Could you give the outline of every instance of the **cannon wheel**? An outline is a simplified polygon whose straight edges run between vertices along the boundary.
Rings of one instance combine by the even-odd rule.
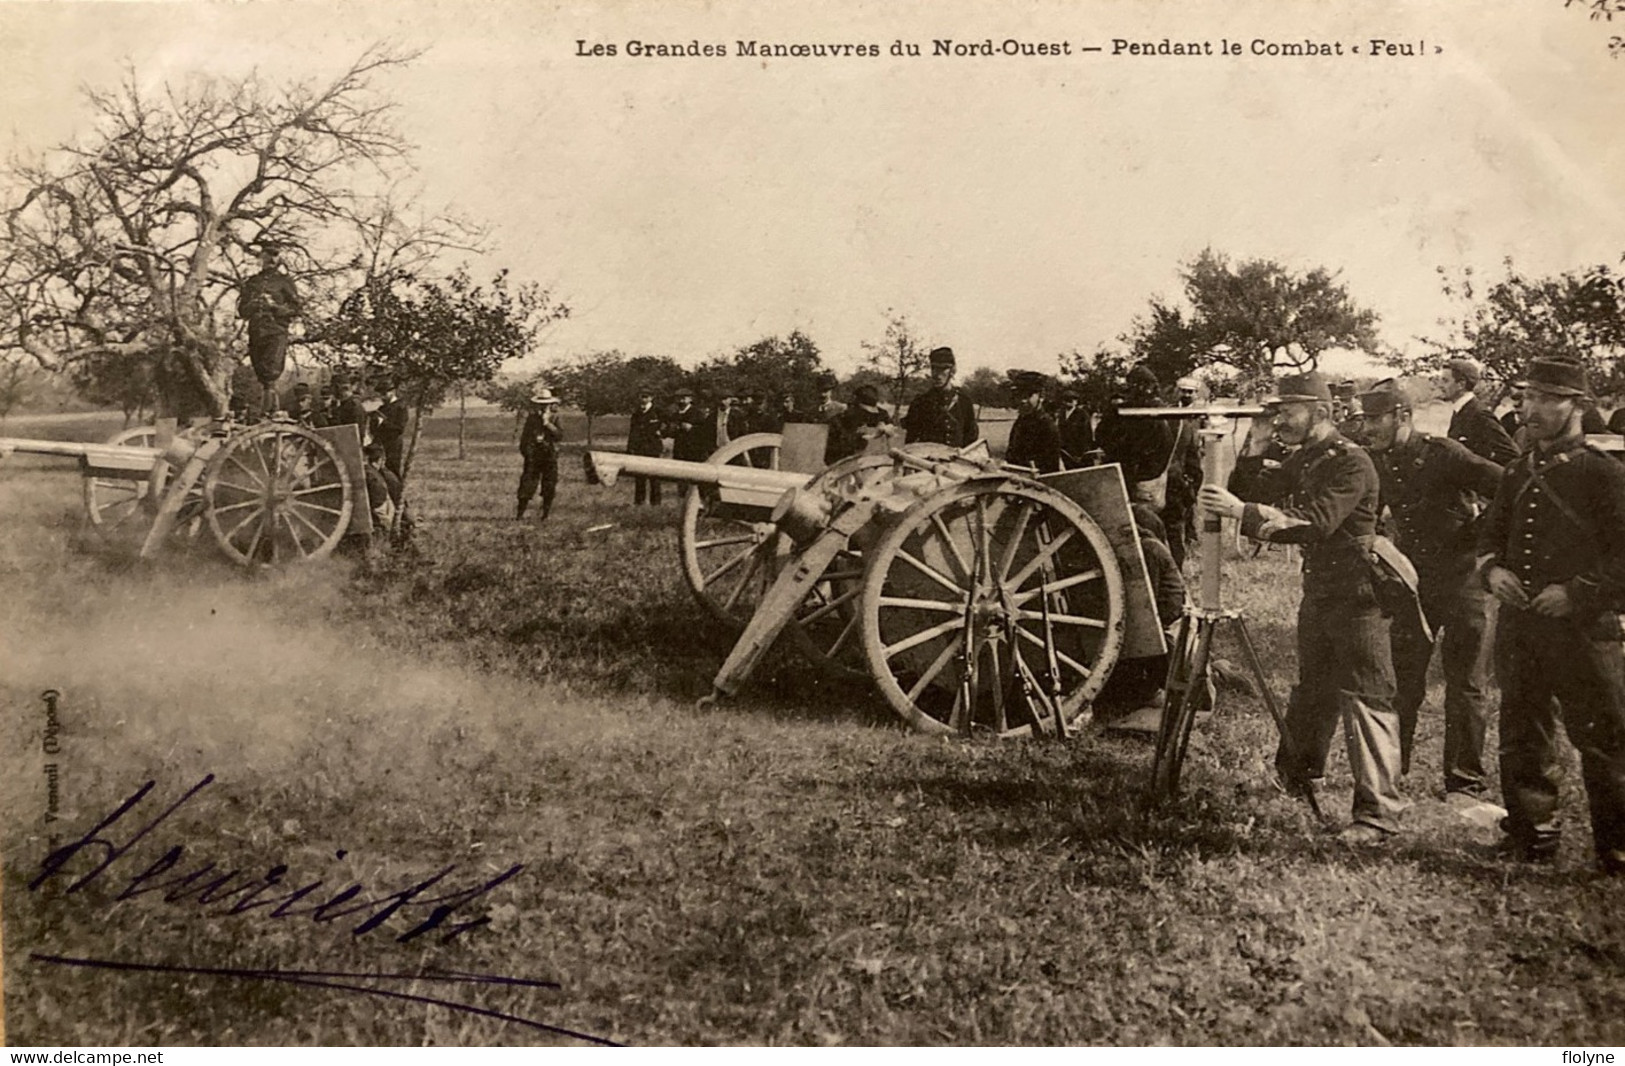
[[[203,473],[203,496],[209,526],[224,553],[240,565],[249,566],[309,561],[328,556],[348,530],[356,493],[334,447],[318,435],[294,424],[263,423],[229,437]]]
[[[1023,689],[1050,692],[1057,674],[1061,714],[1068,724],[1076,722],[1108,678],[1122,645],[1125,603],[1122,577],[1110,544],[1099,526],[1075,502],[1039,484],[990,476],[961,483],[918,502],[890,527],[868,555],[861,608],[864,645],[871,673],[894,711],[916,728],[936,734],[986,729],[1001,735],[1030,734],[1035,718]]]
[[[145,505],[149,492],[148,481],[97,477],[86,477],[84,481],[85,504],[89,520],[99,533],[111,537],[136,528],[146,518],[150,519],[150,509]],[[154,425],[126,428],[107,439],[106,444],[117,446],[157,447],[157,431]]]
[[[862,645],[860,601],[863,588],[863,555],[857,550],[839,552],[821,581],[809,594],[788,630],[795,645],[808,659],[840,676],[863,677],[869,673]],[[852,495],[896,475],[897,465],[889,455],[861,454],[844,458],[820,472],[808,486],[808,491]],[[956,450],[946,445],[926,442],[905,446],[904,451],[931,462],[951,460]]]
[[[742,631],[777,572],[776,556],[784,549],[767,512],[757,514],[719,502],[713,494],[694,484],[685,495],[679,538],[679,547],[685,578],[701,605],[734,631]],[[744,465],[748,461],[763,468],[777,469],[783,437],[776,433],[762,433],[742,436],[712,453],[706,463]]]

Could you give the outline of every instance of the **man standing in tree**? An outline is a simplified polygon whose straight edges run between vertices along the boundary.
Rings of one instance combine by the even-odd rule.
[[[1421,608],[1433,632],[1430,637],[1413,619],[1392,620],[1392,646],[1396,677],[1402,773],[1409,773],[1419,710],[1425,698],[1428,670],[1436,640],[1440,646],[1445,684],[1444,786],[1447,798],[1481,799],[1485,790],[1483,751],[1489,716],[1489,683],[1494,604],[1476,572],[1476,528],[1479,498],[1493,498],[1501,477],[1501,468],[1452,439],[1433,436],[1413,428],[1411,405],[1396,381],[1388,378],[1360,397],[1368,449],[1378,472],[1382,502],[1392,515],[1394,541],[1416,567]]]
[[[541,517],[545,520],[549,515],[554,501],[558,475],[557,446],[563,434],[557,420],[558,400],[548,388],[540,388],[531,398],[531,408],[522,427],[519,447],[524,464],[517,495],[516,519],[522,519],[532,499],[540,488],[542,512]]]
[[[284,372],[290,324],[300,312],[301,305],[294,283],[280,268],[278,245],[265,241],[259,248],[260,271],[242,282],[237,303],[237,313],[248,325],[250,362],[263,391],[263,400],[266,411],[276,410],[277,402],[274,386]]]
[[[935,442],[959,449],[978,439],[979,433],[974,406],[962,390],[951,387],[956,365],[953,349],[939,346],[928,354],[932,385],[911,403],[901,422],[908,443]]]
[[[1625,465],[1586,445],[1581,424],[1590,390],[1585,368],[1571,362],[1534,360],[1526,377],[1522,412],[1530,450],[1507,467],[1478,541],[1484,584],[1501,604],[1496,645],[1497,672],[1502,692],[1500,715],[1501,784],[1507,810],[1501,854],[1526,861],[1554,860],[1560,837],[1557,726],[1560,711],[1565,733],[1579,752],[1597,862],[1602,874],[1625,875],[1625,657],[1619,612],[1625,609]]]
[[[1396,787],[1400,766],[1399,723],[1393,705],[1395,690],[1388,623],[1379,605],[1369,553],[1375,532],[1380,488],[1370,456],[1336,432],[1331,390],[1319,372],[1283,377],[1273,400],[1275,430],[1285,445],[1301,445],[1284,466],[1287,497],[1279,507],[1243,501],[1215,483],[1201,487],[1198,504],[1208,514],[1241,520],[1242,533],[1254,539],[1303,545],[1303,595],[1297,619],[1299,685],[1288,710],[1275,765],[1282,785],[1290,792],[1305,792],[1322,775],[1334,732],[1341,720],[1354,781],[1353,820],[1339,835],[1344,842],[1359,845],[1380,843],[1398,830],[1403,802]]]

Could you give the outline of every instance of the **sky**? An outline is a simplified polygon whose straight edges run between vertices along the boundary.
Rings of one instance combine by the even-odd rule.
[[[671,355],[687,365],[769,335],[802,329],[843,372],[883,333],[888,308],[907,314],[926,343],[952,345],[964,366],[1055,368],[1057,354],[1114,341],[1155,296],[1177,297],[1179,265],[1204,249],[1338,271],[1357,301],[1379,312],[1385,342],[1409,349],[1458,308],[1441,295],[1437,267],[1497,273],[1505,256],[1534,274],[1618,263],[1625,250],[1625,141],[1615,129],[1625,95],[1625,61],[1607,54],[1609,28],[1559,0],[1384,2],[1173,3],[1162,0],[888,3],[597,2],[111,2],[0,0],[0,152],[34,154],[83,131],[88,113],[79,86],[112,84],[127,60],[146,84],[255,70],[271,80],[331,77],[378,39],[427,51],[382,81],[414,143],[423,198],[489,223],[493,250],[473,265],[550,285],[574,310],[548,335],[540,360],[604,349]],[[880,57],[741,58],[737,41],[878,44]],[[937,40],[1064,44],[1072,55],[932,57]],[[1113,55],[1114,42],[1240,44],[1241,55]],[[630,41],[723,45],[725,58],[628,56]],[[1253,55],[1254,48],[1309,42],[1342,47],[1342,56]],[[1372,37],[1413,46],[1414,56],[1369,55]],[[920,58],[890,56],[896,40],[921,45]],[[616,45],[617,56],[580,56],[595,44]]]

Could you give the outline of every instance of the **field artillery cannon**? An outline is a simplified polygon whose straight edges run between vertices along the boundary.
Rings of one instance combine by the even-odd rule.
[[[16,453],[78,458],[83,478],[87,515],[92,526],[110,541],[138,540],[140,557],[151,558],[178,532],[197,537],[206,527],[223,553],[240,566],[262,566],[315,560],[329,555],[352,526],[364,485],[360,470],[359,440],[351,427],[315,431],[281,419],[246,425],[226,420],[215,420],[181,432],[162,433],[157,426],[127,430],[100,444],[0,438],[0,460]]]
[[[823,658],[869,673],[892,709],[916,728],[933,732],[1066,733],[1080,725],[1120,655],[1150,656],[1166,651],[1118,466],[1096,467],[1040,477],[1002,466],[975,448],[855,456],[814,474],[717,462],[693,463],[614,453],[588,452],[588,480],[609,485],[622,473],[686,483],[694,497],[717,505],[767,511],[770,534],[736,544],[731,568],[753,567],[769,579],[729,656],[714,677],[712,698],[736,693],[773,642],[788,629]]]

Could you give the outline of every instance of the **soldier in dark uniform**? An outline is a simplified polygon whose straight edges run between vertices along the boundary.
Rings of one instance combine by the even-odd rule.
[[[560,402],[548,388],[541,388],[531,397],[531,408],[522,427],[519,447],[524,463],[517,495],[516,518],[522,518],[532,499],[540,489],[543,520],[549,516],[555,497],[558,475],[557,446],[563,435],[557,420],[557,407]]]
[[[1381,482],[1382,502],[1391,514],[1393,539],[1417,569],[1420,604],[1433,633],[1431,639],[1413,620],[1397,618],[1391,623],[1403,772],[1409,771],[1419,710],[1425,698],[1428,667],[1436,641],[1440,644],[1445,687],[1444,787],[1447,793],[1479,798],[1485,791],[1483,748],[1489,717],[1490,659],[1495,608],[1476,571],[1476,521],[1480,498],[1494,498],[1502,469],[1455,441],[1413,429],[1411,405],[1396,381],[1389,378],[1361,397],[1369,449]]]
[[[1064,462],[1070,467],[1080,467],[1088,464],[1098,457],[1090,456],[1096,449],[1092,412],[1083,405],[1075,389],[1067,389],[1057,416]]]
[[[855,389],[852,405],[845,407],[831,422],[826,446],[825,461],[827,465],[863,451],[878,429],[891,426],[891,418],[881,406],[878,390],[872,385],[864,384]]]
[[[846,404],[834,399],[834,392],[839,382],[834,374],[826,373],[820,375],[818,379],[819,400],[814,410],[816,420],[828,424],[839,414],[846,409]]]
[[[378,387],[382,402],[380,406],[371,416],[372,440],[383,448],[385,467],[398,479],[404,479],[404,455],[405,437],[409,421],[409,411],[407,405],[400,399],[393,379],[386,378],[381,380]]]
[[[1503,466],[1517,457],[1518,451],[1502,425],[1476,397],[1475,391],[1482,381],[1482,369],[1471,359],[1459,358],[1448,361],[1442,384],[1445,399],[1451,403],[1453,411],[1447,435],[1482,457]]]
[[[1205,512],[1241,520],[1243,533],[1255,539],[1303,545],[1303,596],[1297,619],[1299,685],[1286,715],[1285,734],[1276,757],[1277,772],[1288,791],[1302,791],[1321,775],[1334,733],[1341,720],[1354,781],[1353,821],[1339,836],[1350,844],[1379,843],[1398,830],[1403,803],[1396,786],[1400,767],[1399,722],[1393,707],[1395,688],[1387,622],[1377,599],[1369,553],[1376,525],[1380,483],[1369,456],[1335,431],[1330,390],[1322,375],[1313,372],[1282,378],[1274,402],[1276,431],[1285,445],[1301,445],[1284,466],[1288,497],[1280,507],[1244,502],[1220,485],[1203,485],[1198,503]]]
[[[1183,522],[1183,513],[1178,509],[1189,500],[1177,500],[1170,490],[1179,432],[1174,424],[1162,419],[1121,417],[1117,410],[1123,407],[1155,406],[1160,404],[1160,384],[1152,371],[1142,364],[1130,369],[1121,395],[1114,400],[1113,408],[1104,414],[1096,431],[1096,440],[1106,463],[1120,463],[1131,500],[1150,504],[1157,511],[1169,533],[1169,548],[1182,566],[1184,546],[1183,528],[1170,521],[1170,513]]]
[[[1053,383],[1042,373],[1025,370],[1011,370],[1008,374],[1010,392],[1018,407],[1018,415],[1012,427],[1004,460],[1012,465],[1036,468],[1039,473],[1049,473],[1061,470],[1062,450],[1059,429],[1054,419],[1045,409],[1044,393]]]
[[[1560,771],[1556,735],[1559,710],[1567,736],[1579,751],[1598,866],[1605,874],[1625,875],[1625,658],[1619,614],[1625,607],[1625,466],[1585,444],[1580,426],[1589,387],[1584,367],[1570,362],[1535,360],[1529,368],[1522,408],[1530,449],[1506,469],[1479,540],[1485,586],[1501,602],[1496,652],[1502,699],[1500,712],[1501,780],[1507,813],[1502,853],[1529,861],[1551,860],[1556,853],[1560,831],[1558,812]]]
[[[974,405],[962,391],[951,386],[955,371],[955,357],[951,348],[939,347],[931,351],[928,357],[932,385],[910,403],[901,423],[907,443],[934,442],[960,448],[972,443],[980,437]]]
[[[657,458],[662,456],[664,448],[662,436],[662,415],[654,406],[652,393],[645,390],[640,392],[637,406],[631,414],[628,436],[627,449],[628,454]],[[647,500],[650,505],[658,506],[661,502],[661,485],[658,479],[634,475],[634,505],[642,505]]]
[[[714,441],[707,440],[708,414],[694,404],[694,392],[685,386],[676,392],[676,404],[668,416],[664,435],[673,438],[673,459],[692,462],[705,462],[714,450]]]
[[[273,387],[284,371],[290,324],[300,312],[301,304],[294,282],[279,267],[279,247],[268,242],[261,245],[259,252],[261,270],[242,282],[237,303],[237,314],[248,324],[250,364],[264,391],[264,400],[267,410],[275,410],[276,399]]]

